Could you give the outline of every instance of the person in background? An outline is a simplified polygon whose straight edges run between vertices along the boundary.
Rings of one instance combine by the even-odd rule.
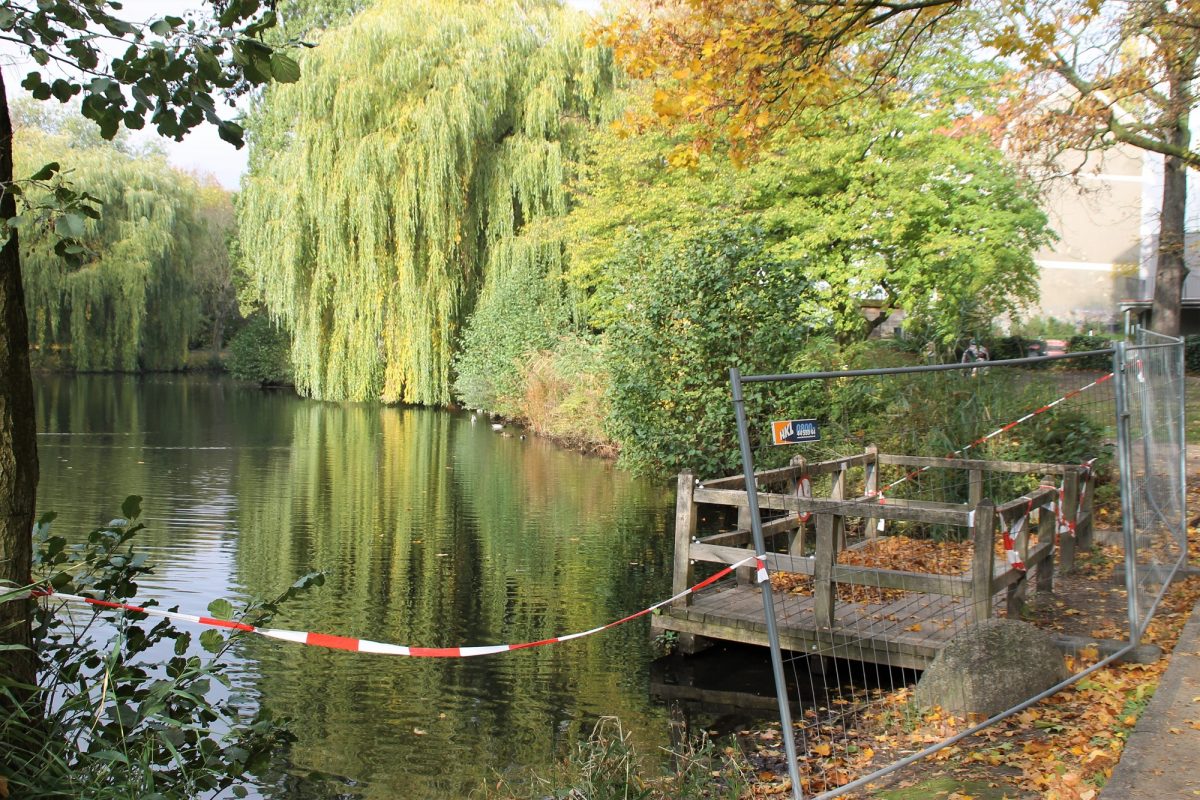
[[[972,363],[989,360],[990,354],[985,346],[977,343],[975,339],[971,339],[968,346],[964,351],[961,361],[963,363]],[[980,370],[972,369],[969,374],[973,377],[977,375]]]

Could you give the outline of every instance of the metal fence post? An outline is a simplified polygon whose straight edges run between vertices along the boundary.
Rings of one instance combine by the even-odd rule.
[[[1136,539],[1134,508],[1130,426],[1130,414],[1127,408],[1127,342],[1116,342],[1113,359],[1117,424],[1118,466],[1122,514],[1122,525],[1125,553],[1125,565],[1130,641],[1132,645],[1140,644],[1139,616],[1137,592]]]
[[[1181,526],[1180,541],[1182,548],[1182,565],[1189,564],[1189,542],[1187,532],[1187,451],[1186,414],[1186,338],[1181,336],[1178,351],[1178,360],[1176,378],[1178,382],[1178,408],[1179,458]]]
[[[794,800],[803,800],[792,720],[774,608],[772,588],[769,579],[760,582],[771,661],[774,674],[783,738]],[[752,534],[757,557],[761,561],[765,554],[765,544],[758,502],[752,451],[750,445],[740,369],[733,367],[729,372],[738,430]]]

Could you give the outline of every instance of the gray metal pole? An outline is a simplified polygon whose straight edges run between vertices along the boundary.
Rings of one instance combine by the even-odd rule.
[[[769,579],[760,583],[770,654],[774,675],[784,744],[794,800],[803,800],[792,720],[775,614],[771,584]],[[740,370],[734,367],[729,370],[738,431],[755,553],[761,561],[765,553],[765,544],[757,497],[757,487],[748,430]]]
[[[765,382],[780,382],[832,378],[841,379],[855,377],[907,374],[978,369],[979,365],[975,362],[961,363],[952,363],[902,367],[896,367],[802,373],[749,375],[741,377],[743,384]],[[1055,361],[1080,359],[1085,357],[1111,354],[1112,350],[1107,348],[1102,350],[1085,351],[1058,355],[988,361],[988,367],[1002,367],[1043,364]]]
[[[1122,522],[1125,551],[1125,569],[1131,646],[1140,643],[1141,635],[1138,610],[1136,556],[1136,538],[1134,512],[1132,467],[1130,426],[1130,414],[1127,408],[1127,377],[1125,372],[1127,359],[1127,342],[1117,342],[1113,356],[1117,424],[1118,466],[1122,513]]]
[[[1180,531],[1178,540],[1182,547],[1182,555],[1178,566],[1185,566],[1189,563],[1187,527],[1187,445],[1186,422],[1186,339],[1181,335],[1178,350],[1178,366],[1175,378],[1178,382],[1178,425],[1179,467],[1179,487]]]

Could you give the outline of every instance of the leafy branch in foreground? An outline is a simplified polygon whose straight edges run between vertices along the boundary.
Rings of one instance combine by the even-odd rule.
[[[205,630],[194,647],[192,633],[176,629],[167,618],[152,622],[149,615],[127,612],[114,616],[95,608],[82,611],[57,604],[52,597],[35,611],[34,630],[40,686],[20,686],[8,677],[0,678],[0,697],[9,700],[32,690],[38,703],[0,719],[0,738],[10,745],[0,764],[0,781],[10,793],[27,798],[187,798],[230,789],[237,798],[247,794],[241,781],[266,767],[273,753],[293,740],[286,728],[272,721],[232,684],[226,657],[240,634]],[[145,527],[139,523],[141,497],[131,496],[122,505],[122,516],[91,532],[83,542],[72,544],[50,532],[55,514],[43,515],[34,530],[34,569],[38,585],[111,602],[127,602],[136,595],[138,578],[151,572],[145,552],[138,552],[130,541]],[[286,600],[325,580],[322,573],[309,573],[273,600],[249,602],[237,618],[256,624],[266,623]],[[233,619],[235,608],[228,600],[216,600],[208,608],[214,616]],[[33,591],[28,587],[0,593],[0,603],[26,600]]]
[[[6,220],[0,228],[0,246],[7,242],[14,231],[33,228],[44,228],[53,233],[53,253],[75,267],[81,264],[89,252],[84,240],[86,219],[99,220],[102,201],[93,195],[75,188],[68,180],[60,163],[55,161],[43,165],[27,179],[14,181],[6,185],[0,184],[0,191],[12,194],[17,198],[20,213]]]

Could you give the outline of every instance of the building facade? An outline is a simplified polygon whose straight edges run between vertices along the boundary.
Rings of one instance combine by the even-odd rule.
[[[1040,268],[1040,302],[1034,314],[1070,322],[1085,330],[1115,330],[1133,322],[1148,322],[1157,260],[1159,216],[1161,208],[1163,157],[1123,145],[1091,156],[1074,178],[1054,180],[1046,190],[1042,204],[1059,239],[1034,256]],[[1183,323],[1186,332],[1200,332],[1200,262],[1194,252],[1197,240],[1189,234],[1187,262],[1195,270],[1185,281]],[[1189,203],[1188,231],[1199,229],[1200,217],[1195,201]],[[1192,171],[1188,178],[1189,199],[1200,193],[1200,178]]]

